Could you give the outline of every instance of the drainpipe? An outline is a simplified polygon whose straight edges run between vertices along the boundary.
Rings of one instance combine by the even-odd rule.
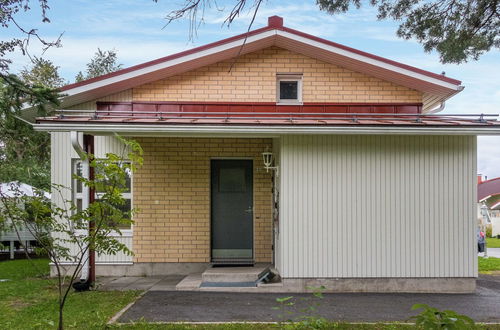
[[[444,110],[444,109],[446,105],[445,101],[443,101],[439,106],[429,111],[428,114],[432,114],[437,113],[443,110]]]
[[[95,267],[95,250],[90,246],[89,253],[89,281],[92,285],[95,281],[95,274],[96,276]],[[90,159],[95,154],[94,137],[95,136],[86,134],[83,137],[85,150]],[[95,201],[95,188],[89,188],[88,193],[89,205]],[[94,180],[95,178],[94,168],[89,166],[89,180]],[[94,221],[89,221],[89,233],[93,233],[95,229],[95,225]]]
[[[92,180],[94,179],[94,170],[89,165],[89,157],[86,155],[93,155],[94,151],[94,140],[92,135],[84,135],[84,144],[83,148],[78,140],[78,132],[71,130],[70,135],[71,143],[74,149],[82,161],[82,177]],[[80,282],[89,282],[89,284],[95,281],[95,253],[92,249],[88,249],[83,256],[83,262]],[[93,202],[95,197],[94,189],[88,189],[90,188],[82,184],[82,209],[88,208],[89,204]],[[94,222],[89,222],[89,233],[94,227]]]

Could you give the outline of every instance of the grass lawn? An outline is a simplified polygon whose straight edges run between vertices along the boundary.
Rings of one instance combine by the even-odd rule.
[[[496,238],[486,238],[487,243],[487,247],[490,248],[500,248],[500,239]]]
[[[199,330],[203,329],[212,330],[250,330],[265,329],[263,330],[272,329],[274,330],[279,329],[315,329],[307,326],[293,328],[291,327],[281,327],[276,324],[233,324],[229,323],[225,324],[209,325],[200,325],[162,324],[140,323],[132,325],[116,325],[109,328],[110,329],[137,330],[183,330],[192,329]],[[408,329],[415,329],[415,326],[410,325],[393,323],[394,324],[360,324],[338,323],[328,323],[326,326],[320,329],[331,329],[348,330],[352,329],[359,330],[385,330]],[[492,328],[480,328],[478,329],[498,330],[499,328],[490,327]]]
[[[500,258],[489,257],[489,258],[478,257],[478,268],[480,273],[486,274],[490,274],[494,271],[496,271],[500,272]]]
[[[0,262],[0,279],[10,279],[5,282],[0,282],[0,329],[50,329],[56,327],[58,315],[57,306],[57,287],[55,279],[47,279],[48,269],[48,259],[35,259],[36,270],[28,260],[17,260]],[[133,300],[140,294],[136,291],[124,292],[117,291],[111,292],[90,291],[82,293],[71,293],[65,306],[65,322],[66,328],[92,329],[103,329],[107,321],[117,312]]]
[[[55,280],[47,278],[48,270],[48,261],[44,259],[34,259],[35,269],[28,260],[20,260],[0,262],[0,279],[10,279],[0,282],[0,329],[55,329],[57,322],[57,288]],[[111,317],[129,303],[136,299],[140,292],[136,291],[123,292],[119,291],[105,292],[92,291],[81,293],[71,293],[65,308],[65,329],[106,329],[137,330],[150,329],[154,330],[167,329],[212,329],[216,330],[271,329],[278,329],[280,325],[272,324],[220,324],[206,325],[156,324],[141,322],[133,324],[107,326],[106,324]],[[400,324],[363,324],[329,323],[326,328],[345,329],[387,330],[392,329],[413,329],[413,326]],[[485,269],[500,267],[500,259],[484,259],[480,258],[479,263]],[[500,330],[500,325],[481,325],[478,329],[493,329]]]

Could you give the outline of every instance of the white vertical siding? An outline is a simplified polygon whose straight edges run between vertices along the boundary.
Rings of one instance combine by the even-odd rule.
[[[331,277],[347,278],[366,277],[473,277],[477,275],[475,236],[475,202],[476,138],[469,136],[284,136],[281,140],[280,254],[278,268],[284,278]]]
[[[51,135],[51,182],[62,186],[63,188],[60,193],[53,189],[52,194],[52,201],[59,206],[64,207],[64,201],[71,200],[72,196],[71,192],[72,178],[72,159],[77,159],[78,156],[72,147],[70,139],[70,133],[53,132]],[[113,136],[99,136],[95,138],[95,153],[96,157],[104,157],[106,153],[111,152],[121,155],[123,152],[123,144]],[[127,263],[132,262],[132,257],[121,254],[114,255],[116,256],[106,255],[98,256],[97,263]],[[118,239],[123,243],[127,244],[128,248],[132,250],[132,234],[128,233]]]
[[[115,255],[109,255],[105,254],[96,256],[96,264],[125,264],[132,263],[132,257],[120,252]],[[124,244],[130,249],[132,249],[132,233],[128,233],[121,236],[114,237],[120,242]],[[75,255],[81,251],[75,246],[71,246],[70,251]]]
[[[275,200],[279,206],[279,196],[281,192],[279,175],[280,167],[280,140],[276,137],[273,141],[273,149],[272,151],[275,158],[274,161],[274,166],[278,168],[278,174],[275,173],[274,179],[273,204],[273,243],[273,260],[275,267],[279,269],[281,266],[280,236],[279,227],[279,220],[281,216],[279,213],[279,207],[277,210],[275,207]],[[278,212],[278,214],[275,213]]]

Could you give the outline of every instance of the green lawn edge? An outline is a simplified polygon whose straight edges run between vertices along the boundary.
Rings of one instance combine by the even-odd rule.
[[[57,309],[56,280],[47,277],[49,269],[47,259],[36,259],[32,261],[26,260],[0,261],[0,279],[10,279],[0,284],[0,329],[55,329],[57,318]],[[194,324],[136,322],[128,324],[108,324],[110,319],[129,304],[140,297],[143,291],[90,291],[79,293],[72,292],[69,296],[65,312],[65,325],[67,329],[119,329],[128,330],[157,329],[272,329],[281,328],[279,324],[251,323]],[[401,323],[357,323],[327,322],[324,327],[328,329],[414,329],[414,325]],[[480,268],[485,271],[500,269],[500,258],[479,258]],[[500,330],[500,324],[490,325],[478,324],[478,329],[491,329]]]

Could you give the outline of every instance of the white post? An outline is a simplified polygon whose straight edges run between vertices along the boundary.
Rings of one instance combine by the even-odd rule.
[[[14,247],[14,242],[12,239],[10,242],[10,259],[13,260],[15,256]]]

